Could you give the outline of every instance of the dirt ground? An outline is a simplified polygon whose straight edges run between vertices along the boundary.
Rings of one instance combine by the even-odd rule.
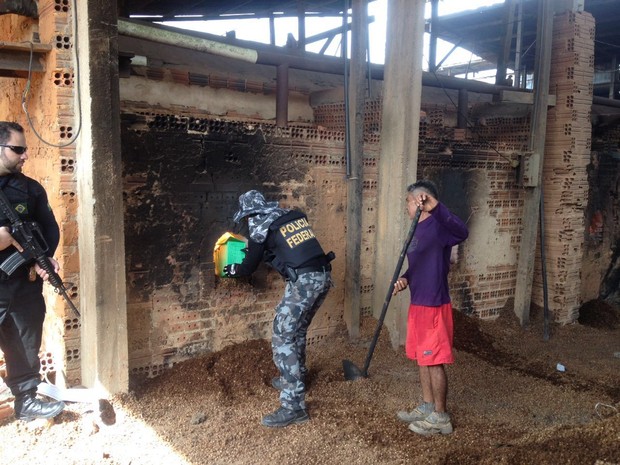
[[[395,411],[412,408],[421,398],[416,365],[405,357],[403,350],[393,350],[384,329],[371,361],[368,378],[346,382],[341,361],[347,358],[362,367],[377,321],[369,317],[363,321],[361,341],[351,344],[344,330],[308,350],[309,388],[307,399],[311,422],[282,429],[262,428],[260,418],[278,407],[276,391],[269,384],[275,373],[268,341],[249,341],[179,365],[155,379],[132,379],[131,393],[111,399],[112,408],[100,415],[98,405],[72,403],[53,423],[41,420],[25,424],[9,418],[0,423],[0,459],[2,463],[93,464],[149,465],[154,464],[422,464],[560,464],[619,465],[620,461],[620,312],[600,301],[583,306],[580,323],[564,326],[551,325],[550,340],[543,341],[542,311],[534,313],[530,327],[523,330],[509,309],[494,322],[485,322],[455,313],[456,362],[448,367],[449,387],[448,405],[454,425],[453,435],[437,437],[419,437],[396,419]]]

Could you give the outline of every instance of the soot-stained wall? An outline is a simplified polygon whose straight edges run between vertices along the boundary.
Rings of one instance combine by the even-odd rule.
[[[334,266],[334,277],[340,280],[343,272],[345,191],[343,159],[343,139],[331,132],[302,127],[280,130],[269,124],[172,115],[126,112],[123,118],[122,131],[127,265],[130,367],[133,373],[153,375],[177,360],[220,349],[231,343],[270,336],[274,308],[283,292],[284,283],[279,274],[264,265],[250,278],[231,279],[215,277],[212,251],[218,238],[226,231],[243,232],[232,220],[241,193],[254,188],[262,191],[269,200],[279,200],[284,207],[301,209],[307,213],[312,227],[326,251],[333,250],[337,256]],[[342,286],[332,290],[309,331],[309,343],[316,342],[333,330],[342,319]]]
[[[594,128],[591,161],[588,167],[589,179],[589,200],[586,212],[586,222],[582,293],[585,301],[601,298],[617,304],[620,303],[620,124],[617,120],[608,122],[603,120]]]
[[[166,81],[166,77],[150,80],[148,73],[139,80],[140,86],[159,88],[162,78],[168,91],[135,94],[136,86],[122,86],[123,126],[122,123],[126,234],[130,366],[133,373],[156,374],[173,361],[219,349],[238,340],[270,337],[273,310],[282,293],[283,281],[277,273],[262,266],[249,280],[220,279],[215,276],[212,256],[219,235],[234,228],[232,219],[239,195],[252,187],[263,190],[268,198],[281,201],[283,206],[305,210],[326,251],[335,250],[334,281],[337,283],[308,332],[310,343],[319,341],[342,323],[346,201],[344,103],[335,100],[304,108],[304,95],[296,95],[296,122],[289,122],[288,128],[276,128],[270,115],[275,101],[250,92],[228,90],[209,93],[217,114],[210,113],[210,100],[193,102],[197,107],[190,107],[172,102],[174,94],[183,93],[193,84]],[[528,152],[531,124],[528,106],[491,105],[489,96],[471,94],[467,128],[457,128],[456,94],[452,90],[422,90],[422,116],[419,129],[418,178],[429,178],[438,184],[442,201],[468,224],[470,236],[459,248],[450,274],[451,295],[455,309],[481,318],[493,318],[510,309],[516,286],[518,257],[523,227],[529,219],[523,217],[525,188],[518,184],[516,154]],[[385,292],[375,288],[374,258],[384,239],[376,236],[378,157],[391,155],[380,153],[381,97],[366,103],[363,165],[362,256],[361,271],[362,314],[371,315],[377,312],[371,306],[373,292]],[[397,208],[405,215],[405,193],[386,208]],[[260,100],[259,112],[254,106],[251,115],[241,111],[246,102]],[[551,134],[550,140],[563,150],[562,135]],[[551,173],[544,182],[556,183],[563,179]],[[598,269],[607,269],[610,257]],[[550,284],[559,277],[551,272]],[[573,213],[577,219],[581,213],[576,207]],[[590,290],[593,283],[580,282]],[[606,178],[609,184],[615,182],[613,177]],[[570,285],[579,286],[579,278]]]
[[[125,215],[128,282],[128,310],[130,365],[132,372],[153,375],[174,361],[219,349],[228,344],[248,339],[269,337],[274,308],[280,297],[283,285],[280,276],[263,266],[250,280],[221,279],[214,276],[213,246],[220,234],[234,227],[231,217],[237,208],[238,195],[251,187],[262,189],[269,198],[281,200],[284,206],[304,209],[326,251],[335,250],[334,277],[336,285],[310,328],[309,342],[319,341],[342,322],[346,191],[344,158],[343,103],[333,103],[314,108],[315,124],[299,123],[280,130],[270,121],[215,118],[190,109],[151,107],[125,101],[122,129],[126,211]],[[471,236],[458,250],[458,259],[451,272],[450,281],[455,309],[484,318],[497,316],[513,295],[516,278],[516,263],[521,231],[522,193],[516,185],[515,170],[502,154],[525,149],[529,127],[529,117],[486,118],[473,132],[455,130],[456,110],[448,105],[423,104],[424,115],[420,127],[418,177],[428,177],[439,185],[443,201],[469,225]],[[365,128],[361,274],[362,314],[373,315],[372,292],[385,292],[374,288],[374,252],[383,245],[376,233],[377,168],[380,151],[381,99],[367,103]],[[404,196],[393,205],[405,215]]]

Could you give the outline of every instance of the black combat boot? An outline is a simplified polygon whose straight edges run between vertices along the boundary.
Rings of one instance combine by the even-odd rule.
[[[306,410],[291,410],[284,407],[281,407],[271,414],[264,417],[261,422],[263,426],[272,427],[285,427],[292,424],[304,423],[310,420],[310,418]]]
[[[63,411],[65,404],[62,402],[44,402],[36,398],[36,389],[32,389],[15,396],[14,408],[15,418],[25,421],[29,421],[40,418],[53,418]]]

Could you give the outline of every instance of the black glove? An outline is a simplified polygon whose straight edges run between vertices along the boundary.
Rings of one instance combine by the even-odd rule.
[[[225,266],[224,265],[223,271],[225,276],[228,277],[232,277],[236,276],[238,269],[238,264],[230,264]]]

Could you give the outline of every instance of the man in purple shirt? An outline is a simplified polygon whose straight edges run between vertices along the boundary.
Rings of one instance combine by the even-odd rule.
[[[406,353],[409,358],[417,361],[422,389],[423,402],[410,412],[402,411],[397,414],[399,419],[408,423],[410,430],[423,435],[436,434],[450,434],[453,430],[450,417],[446,410],[447,380],[444,364],[453,363],[453,317],[448,285],[448,277],[452,247],[468,238],[468,227],[439,201],[437,187],[431,181],[421,180],[407,187],[407,207],[409,216],[413,219],[417,209],[421,210],[419,221],[407,252],[409,268],[395,283],[394,295],[409,286],[411,298],[408,317]]]

